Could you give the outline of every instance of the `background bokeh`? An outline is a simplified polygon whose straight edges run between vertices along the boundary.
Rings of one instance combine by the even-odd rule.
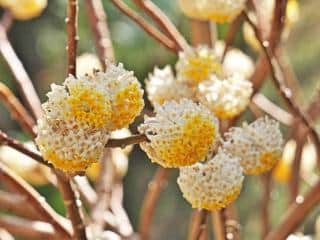
[[[49,89],[51,82],[59,83],[63,81],[66,73],[66,55],[65,46],[66,42],[65,25],[65,0],[49,0],[49,5],[42,16],[31,21],[15,22],[9,34],[10,39],[17,53],[23,62],[34,83],[42,101],[46,99],[45,94]],[[300,21],[294,25],[286,45],[286,55],[292,64],[298,78],[301,89],[299,100],[304,106],[308,104],[319,86],[320,72],[320,43],[319,39],[320,33],[319,21],[320,17],[320,0],[305,0],[299,1],[300,7]],[[167,64],[174,64],[176,56],[156,42],[121,13],[108,1],[103,1],[108,15],[112,39],[117,61],[123,62],[127,69],[133,70],[142,83],[148,72],[152,71],[154,66],[163,66]],[[182,197],[176,183],[177,171],[173,171],[156,209],[153,227],[153,239],[157,240],[170,239],[186,239],[188,224],[191,208]],[[124,181],[125,187],[125,206],[135,227],[137,226],[142,199],[148,183],[156,168],[140,150],[137,145],[130,157],[130,164],[129,171]],[[246,239],[259,239],[260,224],[259,219],[259,201],[261,194],[261,180],[256,177],[247,177],[240,198],[236,203],[242,225],[242,233]],[[278,223],[288,204],[287,193],[287,185],[274,183],[271,208],[272,224]],[[80,2],[79,25],[79,55],[87,52],[94,53],[95,49],[92,38],[81,0]],[[162,8],[189,40],[189,34],[188,19],[181,14],[175,1],[155,0],[154,2]],[[15,137],[25,141],[26,137],[21,131],[16,123],[12,119],[1,103],[0,106],[0,128]],[[57,211],[64,214],[63,205],[58,192],[48,185],[37,189],[43,194]],[[0,80],[6,83],[13,91],[17,92],[12,80],[12,75],[8,72],[5,62],[0,57]],[[257,54],[247,46],[243,40],[242,31],[239,31],[234,44],[255,59]],[[320,213],[319,208],[308,217],[303,229],[307,233],[313,233],[315,217]],[[263,87],[263,92],[274,101],[279,101],[276,91],[268,80]],[[218,26],[219,39],[223,39],[228,24]],[[253,117],[248,112],[245,117],[249,120]]]

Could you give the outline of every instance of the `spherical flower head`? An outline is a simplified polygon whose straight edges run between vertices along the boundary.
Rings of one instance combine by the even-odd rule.
[[[278,122],[267,117],[262,117],[250,124],[243,123],[242,128],[238,127],[233,128],[225,134],[226,140],[223,145],[223,148],[229,153],[240,158],[241,160],[241,164],[246,174],[260,174],[270,170],[281,158],[283,140],[281,132],[279,128],[279,124]]]
[[[190,48],[184,52],[179,52],[179,59],[176,65],[177,75],[177,79],[178,81],[187,85],[190,87],[195,87],[201,82],[209,79],[210,75],[214,74],[218,74],[221,72],[222,68],[220,64],[217,60],[214,50],[209,48],[205,46],[200,46],[196,48]]]
[[[0,146],[0,161],[7,165],[11,169],[20,176],[28,182],[34,185],[40,186],[48,183],[48,177],[50,173],[49,169],[43,165],[40,164],[33,159],[22,153],[14,149],[7,146]],[[29,150],[37,151],[35,146],[31,141],[24,144]]]
[[[137,115],[139,115],[144,105],[143,98],[143,92],[139,83],[132,73],[124,69],[121,64],[117,66],[109,64],[106,72],[95,71],[92,77],[88,75],[77,78],[70,75],[65,81],[63,86],[52,85],[52,91],[47,94],[49,100],[43,106],[45,114],[51,118],[69,121],[75,121],[82,125],[86,125],[93,129],[101,129],[111,131],[125,127],[133,121]]]
[[[223,208],[236,199],[240,193],[242,187],[242,183],[244,178],[242,172],[242,167],[240,166],[239,159],[221,150],[219,150],[217,154],[210,160],[206,162],[200,162],[190,166],[180,168],[180,173],[177,181],[185,199],[191,204],[193,208],[201,208],[209,210],[215,210]]]
[[[57,168],[61,169],[67,172],[83,171],[93,163],[97,162],[101,158],[106,142],[107,144],[108,136],[107,132],[92,129],[87,126],[80,125],[75,121],[68,121],[46,118],[41,118],[38,122],[38,135],[36,139],[36,142],[43,157]]]
[[[225,56],[223,61],[222,68],[224,75],[239,74],[243,76],[244,78],[249,79],[253,73],[254,71],[254,64],[251,58],[239,49],[235,48],[229,48]],[[222,41],[217,41],[215,44],[215,50],[216,54],[220,61],[224,52],[225,47],[225,43]]]
[[[189,17],[201,20],[212,20],[219,23],[228,22],[232,21],[245,7],[245,0],[207,0],[201,1],[183,0],[179,0],[178,2],[181,9],[183,13]]]
[[[122,63],[117,66],[107,62],[107,68],[106,72],[96,72],[94,78],[97,81],[103,84],[110,98],[111,108],[111,118],[109,123],[108,121],[108,130],[111,131],[127,127],[140,113],[144,106],[143,91],[139,82],[135,76],[134,76],[132,71],[128,71],[124,69]]]
[[[177,167],[191,165],[196,162],[204,160],[214,147],[219,138],[218,121],[210,112],[210,111],[203,106],[186,99],[183,99],[178,102],[173,101],[160,105],[155,106],[156,117],[146,117],[144,122],[139,128],[140,133],[145,134],[149,141],[141,144],[142,149],[146,152],[152,161],[157,163],[164,167]]]
[[[42,13],[47,5],[47,0],[0,0],[0,5],[9,9],[14,18],[18,19],[19,20],[28,20],[38,16]]]
[[[167,66],[162,69],[156,67],[152,73],[151,73],[146,81],[146,88],[150,102],[154,105],[157,104],[162,104],[166,101],[179,100],[183,98],[187,98],[191,99],[194,97],[194,93],[193,89],[178,82],[176,80],[172,71],[171,67],[167,65]]]
[[[218,118],[223,119],[230,119],[240,114],[248,105],[250,101],[250,97],[253,90],[251,82],[243,78],[242,75],[235,74],[220,80],[215,76],[211,76],[210,80],[202,82],[198,88],[198,97],[201,103],[208,107]]]
[[[76,75],[78,76],[93,75],[94,71],[100,70],[101,72],[103,68],[100,61],[98,57],[94,54],[89,53],[85,53],[77,57],[76,62],[77,62],[76,67]]]

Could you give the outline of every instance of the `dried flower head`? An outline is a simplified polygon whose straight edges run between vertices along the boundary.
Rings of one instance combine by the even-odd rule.
[[[213,148],[219,137],[218,132],[218,120],[204,106],[193,103],[191,100],[183,99],[178,102],[167,102],[161,106],[157,105],[155,107],[156,117],[146,117],[144,123],[139,127],[139,131],[147,136],[149,142],[141,143],[141,147],[148,155],[152,161],[157,163],[164,167],[176,167],[190,165],[194,163],[205,159],[207,155]]]
[[[7,165],[11,169],[20,176],[28,182],[34,185],[43,185],[48,183],[48,179],[50,172],[48,168],[40,164],[33,159],[22,153],[10,147],[6,146],[0,146],[0,161]],[[28,143],[23,144],[29,149],[36,151],[35,145],[31,142],[26,142]]]
[[[183,0],[179,0],[179,5],[183,13],[189,17],[201,20],[212,20],[218,22],[230,22],[244,9],[245,5],[245,0],[207,0],[201,1]]]
[[[153,73],[149,75],[148,79],[146,82],[146,88],[150,102],[154,105],[157,104],[162,104],[166,101],[175,100],[179,100],[183,98],[187,98],[192,99],[194,96],[193,89],[186,86],[176,81],[173,73],[171,67],[168,65],[162,69],[155,68]]]
[[[190,48],[184,52],[179,52],[179,59],[176,65],[177,75],[177,80],[191,87],[196,87],[201,81],[208,80],[211,74],[217,74],[221,72],[222,68],[216,57],[215,51],[205,46],[200,46],[196,48]]]
[[[260,174],[269,170],[281,159],[281,153],[283,141],[282,135],[280,131],[278,122],[267,117],[263,117],[258,119],[249,125],[245,123],[243,124],[242,128],[238,127],[233,128],[225,134],[226,140],[223,145],[223,148],[232,155],[240,157],[242,166],[245,174]]]
[[[35,17],[39,16],[43,11],[47,5],[47,0],[0,0],[0,6],[2,6],[9,9],[14,18],[21,20],[28,20]]]
[[[52,91],[48,93],[48,101],[43,106],[46,116],[55,119],[70,121],[75,121],[82,125],[87,125],[91,128],[96,129],[102,129],[111,131],[128,126],[140,112],[144,106],[143,97],[143,92],[138,81],[133,75],[133,73],[125,70],[121,64],[117,66],[109,64],[106,72],[95,72],[93,76],[82,76],[77,79],[73,76],[69,76],[64,83],[64,86],[52,85]]]
[[[250,101],[250,97],[253,91],[251,82],[245,79],[239,74],[234,74],[221,80],[215,76],[211,76],[210,80],[200,83],[198,89],[198,97],[201,103],[208,107],[218,118],[223,119],[229,119],[234,117],[240,114],[246,108]]]
[[[69,172],[82,171],[84,170],[93,163],[97,162],[101,157],[106,143],[108,139],[108,135],[106,131],[95,130],[79,124],[75,121],[66,121],[54,119],[49,119],[43,118],[38,121],[38,134],[36,141],[40,151],[45,159],[52,163],[55,167]]]
[[[203,208],[209,210],[221,209],[227,206],[228,204],[236,199],[241,191],[243,179],[242,168],[237,157],[232,156],[220,149],[213,159],[206,162],[200,162],[190,166],[180,168],[180,174],[177,181],[185,199],[191,204],[193,208]]]

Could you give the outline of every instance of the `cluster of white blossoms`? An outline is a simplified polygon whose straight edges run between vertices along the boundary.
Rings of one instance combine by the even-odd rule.
[[[232,118],[236,116],[246,108],[249,103],[250,97],[252,93],[252,84],[248,81],[243,78],[242,75],[234,74],[224,79],[218,79],[213,75],[210,80],[205,81],[199,84],[198,91],[198,99],[214,113],[218,118],[223,119],[228,119]]]
[[[220,119],[230,119],[240,114],[246,108],[249,103],[252,92],[252,86],[251,82],[247,80],[253,72],[253,62],[245,55],[241,51],[233,49],[228,51],[223,65],[219,63],[222,53],[224,47],[219,44],[215,49],[211,49],[205,46],[200,46],[196,48],[191,48],[179,54],[179,58],[176,64],[176,78],[172,70],[169,65],[162,69],[155,68],[153,74],[149,74],[149,77],[146,82],[146,88],[150,102],[154,105],[157,104],[162,104],[167,101],[178,100],[183,98],[187,98],[200,103],[206,106]],[[241,67],[237,67],[241,63]]]
[[[183,195],[191,204],[195,208],[202,208],[210,210],[223,208],[236,199],[240,193],[244,177],[242,173],[242,168],[237,158],[221,150],[219,150],[217,154],[211,159],[204,163],[200,162],[190,166],[180,168],[180,174],[177,181],[180,188],[183,193]]]
[[[156,115],[153,117],[145,117],[145,120],[143,124],[139,126],[140,133],[145,134],[149,141],[140,144],[142,148],[148,155],[152,161],[157,163],[164,167],[177,167],[190,165],[197,162],[205,159],[208,154],[212,151],[219,138],[219,127],[218,120],[203,106],[186,99],[183,99],[178,102],[167,102],[162,105],[156,105],[155,108]]]
[[[91,76],[88,75],[77,78],[70,76],[66,79],[62,86],[53,84],[51,87],[52,91],[47,94],[48,100],[43,106],[44,115],[38,122],[38,134],[36,141],[43,156],[47,160],[57,167],[67,171],[80,171],[84,170],[93,163],[98,161],[102,155],[105,144],[107,143],[109,132],[126,127],[139,115],[144,105],[143,98],[143,92],[138,81],[134,76],[132,72],[126,71],[120,63],[118,66],[112,64],[108,64],[106,72],[97,71]]]
[[[203,0],[199,1],[189,0],[179,0],[179,5],[183,13],[189,17],[201,20],[212,20],[216,22],[230,22],[244,9],[246,0]]]
[[[244,123],[242,127],[235,127],[225,134],[226,140],[223,144],[223,148],[229,153],[240,158],[240,162],[245,174],[260,174],[269,170],[281,159],[283,140],[281,132],[279,128],[279,124],[278,122],[267,117],[262,117],[250,124]]]

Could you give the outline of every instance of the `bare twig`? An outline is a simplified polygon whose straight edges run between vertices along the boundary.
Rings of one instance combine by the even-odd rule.
[[[223,211],[225,210],[217,210],[212,212],[212,220],[214,230],[215,238],[215,239],[220,240],[226,240],[226,230],[224,213]]]
[[[77,29],[77,23],[78,5],[78,1],[76,0],[68,0],[67,11],[66,23],[67,29],[67,36],[68,34],[67,40],[68,70],[68,74],[76,75],[76,65],[77,45],[78,40]]]
[[[133,228],[128,216],[123,206],[123,186],[122,182],[118,181],[113,186],[112,192],[112,196],[110,204],[111,209],[115,216],[117,220],[118,224],[118,231],[120,235],[124,237],[128,237],[133,236]]]
[[[135,12],[127,5],[121,0],[111,0],[114,5],[121,11],[135,22],[151,36],[154,38],[170,50],[175,52],[179,51],[179,46],[177,46],[175,42],[162,33],[157,29],[144,20],[143,17],[142,17]]]
[[[306,127],[313,138],[317,147],[320,148],[320,140],[318,135],[307,116],[300,110],[300,108],[292,98],[290,89],[287,88],[284,84],[281,73],[279,71],[276,60],[273,56],[272,52],[272,48],[269,47],[267,48],[261,38],[258,30],[254,24],[249,17],[245,14],[246,21],[251,25],[254,30],[256,36],[267,58],[267,60],[270,70],[272,78],[274,83],[278,89],[282,97],[285,101],[287,105],[290,110]]]
[[[105,68],[105,60],[108,59],[111,61],[114,61],[114,53],[111,40],[110,35],[109,29],[107,23],[107,17],[105,12],[103,8],[102,0],[85,0],[84,2],[86,7],[86,11],[88,18],[91,30],[93,34],[95,44],[100,61]]]
[[[9,146],[22,153],[32,158],[38,162],[49,167],[52,167],[52,165],[44,160],[40,154],[34,151],[29,149],[23,145],[23,144],[16,140],[11,138],[6,134],[0,130],[0,146],[1,144]]]
[[[8,87],[2,83],[0,83],[0,99],[6,106],[11,114],[12,118],[13,118],[19,123],[21,127],[25,130],[33,137],[37,136],[36,135],[34,128],[35,123],[33,119],[29,114],[22,104],[20,102],[14,95]]]
[[[24,219],[18,217],[8,216],[1,216],[0,219],[0,226],[5,229],[12,234],[19,236],[24,238],[22,239],[37,239],[41,240],[46,239],[51,240],[58,239],[60,238],[55,235],[55,232],[53,228],[50,224],[44,222],[36,221],[32,221]]]
[[[134,0],[135,3],[143,10],[153,19],[155,23],[157,23],[170,39],[174,41],[179,48],[179,50],[181,50],[186,49],[187,45],[186,41],[179,31],[177,30],[175,26],[165,14],[150,0]]]
[[[91,215],[95,222],[102,227],[104,227],[104,216],[110,204],[112,187],[114,181],[113,170],[112,155],[112,149],[111,149],[106,148],[104,154],[100,161],[100,170],[98,180],[96,186],[97,195],[97,199],[95,203],[91,212]]]
[[[66,225],[62,220],[62,219],[46,202],[42,196],[37,193],[34,189],[19,177],[14,174],[10,169],[0,162],[0,177],[1,181],[9,186],[16,191],[20,193],[24,196],[30,205],[37,213],[45,218],[56,230],[58,235],[67,239],[71,238],[71,234]]]
[[[5,26],[0,25],[0,51],[4,59],[8,65],[15,79],[20,92],[32,113],[35,118],[39,118],[41,114],[41,104],[38,96],[35,90],[31,80],[23,66],[21,62],[17,56],[11,44],[8,39]]]
[[[71,178],[63,173],[61,172],[55,171],[56,175],[57,175],[58,185],[64,201],[64,205],[65,205],[68,217],[70,219],[73,229],[73,235],[76,240],[87,240],[85,229],[85,226],[83,222],[83,217],[81,214],[80,210],[81,206],[81,202],[77,193],[77,192],[72,186]]]
[[[74,179],[75,182],[79,191],[80,195],[88,206],[88,207],[92,207],[95,203],[97,200],[97,195],[95,191],[91,186],[86,176],[75,176]]]
[[[11,213],[30,219],[35,219],[40,220],[39,215],[33,209],[29,207],[25,197],[15,193],[11,193],[0,190],[0,209],[8,211]]]
[[[5,10],[2,16],[0,25],[2,25],[6,32],[9,30],[12,25],[13,21],[13,18],[11,12],[9,10]]]
[[[303,196],[305,197],[299,196],[295,202],[291,204],[289,208],[285,214],[280,224],[272,231],[266,236],[265,240],[279,240],[286,239],[287,236],[294,231],[312,209],[314,207],[319,204],[320,198],[320,180]]]
[[[159,167],[156,172],[153,178],[150,182],[142,204],[140,216],[139,228],[139,232],[142,240],[147,240],[149,239],[150,231],[154,210],[162,189],[164,186],[169,173],[169,170],[161,167]]]
[[[202,21],[193,19],[190,19],[191,37],[192,45],[195,46],[199,45],[204,44],[211,46],[212,45],[211,32],[210,22],[206,21]]]
[[[272,189],[272,184],[271,173],[269,172],[261,176],[262,184],[262,192],[263,190],[262,196],[260,210],[261,208],[261,233],[262,239],[267,235],[270,229],[270,224],[269,209],[270,197]]]
[[[243,17],[241,14],[233,20],[228,29],[227,33],[225,37],[225,46],[222,57],[221,58],[221,62],[223,62],[227,52],[233,41],[242,21]]]
[[[138,144],[142,142],[148,141],[148,138],[144,135],[134,135],[129,137],[120,139],[109,139],[106,145],[106,147],[111,148],[119,147],[124,148],[129,145],[136,144]]]
[[[267,113],[280,122],[288,126],[290,126],[292,125],[294,121],[294,117],[289,113],[284,110],[277,105],[273,103],[267,98],[263,95],[259,93],[258,93],[254,95],[252,99],[252,102],[262,110]]]
[[[319,89],[316,95],[312,101],[307,108],[306,113],[307,111],[307,114],[310,118],[313,122],[314,121],[319,117],[320,113],[320,91]]]
[[[207,210],[201,209],[195,209],[192,214],[190,222],[189,233],[188,240],[194,240],[207,239],[204,237],[208,236],[208,216],[209,212]]]

